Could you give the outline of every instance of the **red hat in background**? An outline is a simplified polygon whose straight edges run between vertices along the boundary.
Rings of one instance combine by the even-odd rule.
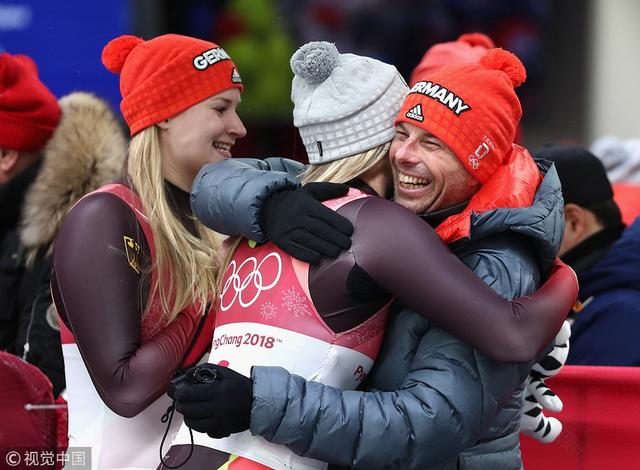
[[[410,86],[421,80],[426,79],[430,74],[444,66],[472,63],[477,62],[486,52],[489,49],[496,48],[490,37],[482,33],[469,33],[462,35],[455,41],[440,43],[435,44],[426,51],[420,62],[413,70],[410,79]]]
[[[37,152],[41,150],[53,134],[61,118],[61,110],[55,97],[43,83],[39,80],[37,67],[32,59],[24,55],[12,55],[8,53],[0,53],[0,147],[27,152]]]
[[[121,110],[133,136],[143,129],[179,113],[207,98],[227,89],[236,88],[242,91],[243,87],[240,77],[234,64],[224,50],[215,43],[181,35],[166,34],[147,41],[131,35],[121,36],[109,42],[103,50],[102,61],[106,68],[114,73],[120,73],[120,88],[122,97]]]
[[[483,184],[506,161],[511,150],[518,124],[523,111],[514,89],[526,79],[525,67],[515,55],[502,49],[490,49],[475,63],[461,65],[445,66],[429,75],[429,79],[416,82],[409,92],[395,123],[403,122],[418,126],[441,140],[449,147],[475,179]]]

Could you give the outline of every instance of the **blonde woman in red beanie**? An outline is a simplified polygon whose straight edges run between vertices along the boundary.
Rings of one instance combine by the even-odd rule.
[[[131,132],[131,141],[122,178],[82,198],[67,215],[56,240],[51,281],[53,297],[60,318],[69,407],[69,448],[90,448],[91,469],[157,468],[160,450],[170,400],[164,395],[168,383],[178,368],[196,363],[210,345],[213,315],[208,313],[217,295],[214,282],[220,266],[217,256],[218,236],[193,219],[188,195],[195,175],[204,164],[230,158],[233,144],[247,133],[236,112],[243,85],[233,62],[222,48],[214,43],[170,33],[147,41],[131,36],[118,37],[105,46],[101,60],[110,71],[120,74],[121,110]],[[167,432],[174,433],[181,421],[177,415]]]
[[[482,259],[463,259],[469,266],[479,266],[477,276],[452,254],[433,230],[412,212],[380,197],[392,181],[387,157],[396,144],[394,123],[408,87],[393,66],[352,54],[340,54],[330,42],[308,43],[292,56],[294,117],[311,163],[301,180],[322,188],[328,182],[347,183],[351,189],[346,196],[325,203],[354,223],[352,246],[335,259],[323,259],[314,266],[296,261],[275,243],[256,244],[242,239],[225,270],[209,364],[197,366],[173,382],[171,392],[186,421],[170,453],[172,465],[184,461],[191,451],[188,425],[204,434],[195,435],[196,449],[186,468],[197,468],[203,460],[218,469],[230,458],[232,468],[321,469],[328,462],[362,468],[430,468],[445,460],[453,466],[460,451],[480,439],[483,425],[492,430],[486,439],[498,442],[503,432],[513,440],[513,422],[505,429],[495,415],[507,408],[509,419],[517,418],[522,383],[536,353],[550,343],[576,296],[575,276],[566,268],[568,289],[560,294],[562,308],[545,293],[540,296],[558,309],[538,309],[517,299],[516,316],[506,301],[478,278],[491,282]],[[198,216],[213,224],[219,196],[216,164],[201,169],[193,188]],[[438,159],[449,159],[449,177],[466,175],[465,199],[481,186],[451,153],[427,140],[418,143]],[[403,176],[400,184],[424,191],[440,189],[441,175],[432,161],[433,174]],[[522,286],[502,295],[528,294],[537,287],[532,261],[523,255]],[[475,72],[482,77],[483,69],[500,84],[507,81],[508,67],[490,62]],[[375,377],[387,376],[375,387],[389,392],[353,392],[373,370]],[[246,176],[228,180],[228,190],[240,201],[246,186]],[[387,346],[378,357],[390,303],[395,298]],[[517,59],[504,51],[492,51],[516,70],[525,71]],[[496,362],[482,356],[480,350],[505,361],[526,361],[521,366]],[[294,205],[285,203],[287,219],[295,218]],[[543,215],[551,211],[542,205],[531,210]],[[288,202],[287,191],[271,197]],[[523,331],[534,336],[521,342]],[[226,162],[239,169],[244,163]],[[271,161],[257,164],[259,168],[271,165]],[[262,182],[248,189],[258,191]],[[461,188],[447,186],[447,193]],[[378,370],[371,368],[379,357]],[[457,339],[439,328],[455,333]]]

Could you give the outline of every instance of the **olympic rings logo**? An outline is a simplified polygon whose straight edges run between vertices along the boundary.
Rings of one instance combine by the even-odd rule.
[[[469,161],[470,166],[475,170],[479,169],[480,165],[480,161],[472,155],[469,155],[468,159]]]
[[[258,298],[262,292],[273,288],[279,280],[282,272],[282,261],[279,254],[275,252],[271,252],[258,263],[256,257],[249,257],[238,266],[235,260],[232,260],[227,269],[227,273],[231,271],[231,275],[226,280],[220,295],[221,303],[220,307],[222,311],[226,311],[231,308],[237,299],[240,305],[244,308],[251,306]],[[265,285],[262,270],[263,264],[272,257],[277,263],[277,271],[272,282]],[[243,292],[252,284],[256,291],[252,298],[246,300],[243,296]],[[248,264],[252,265],[251,270],[244,279],[241,279],[239,272]],[[227,304],[225,298],[230,289],[233,289],[233,296]]]
[[[474,170],[478,170],[481,165],[481,160],[486,157],[490,150],[486,142],[482,142],[476,149],[474,153],[469,155],[468,160],[470,165]]]

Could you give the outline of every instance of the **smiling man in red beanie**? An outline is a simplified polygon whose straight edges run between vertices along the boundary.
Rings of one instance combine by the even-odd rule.
[[[528,387],[529,392],[526,398],[527,407],[522,416],[522,432],[542,442],[551,442],[559,435],[563,426],[557,418],[547,418],[542,411],[543,407],[554,412],[559,412],[562,408],[562,402],[544,383],[544,377],[548,377],[550,373],[542,364],[555,363],[553,373],[558,373],[564,362],[556,362],[558,357],[566,358],[566,354],[569,344],[565,333],[569,328],[568,323],[556,339],[556,345],[550,355],[554,360],[546,358],[534,367],[534,372]],[[433,45],[426,51],[421,60],[411,73],[410,82],[411,88],[419,81],[428,82],[431,75],[446,66],[468,64],[478,62],[487,51],[495,47],[492,39],[485,34],[476,32],[463,34],[454,41],[439,43]],[[517,125],[514,143],[520,143],[522,139],[522,127]],[[545,372],[542,377],[538,376],[541,369]]]
[[[64,370],[57,322],[50,297],[49,280],[51,267],[50,252],[54,237],[64,215],[79,197],[115,177],[124,159],[125,142],[116,119],[105,103],[86,93],[74,93],[58,100],[39,78],[36,64],[29,56],[1,53],[0,58],[0,208],[0,342],[0,349],[13,353],[38,366],[52,381],[55,396],[65,387]]]
[[[493,233],[491,211],[503,208],[525,208],[535,202],[535,196],[542,194],[541,188],[557,188],[557,178],[554,168],[544,184],[540,185],[542,175],[525,149],[513,144],[522,111],[514,90],[524,79],[524,71],[517,61],[494,48],[479,59],[479,66],[489,67],[481,72],[475,64],[433,69],[413,86],[396,121],[398,134],[390,153],[394,175],[395,201],[418,212],[428,213],[439,235],[448,243],[467,244],[479,239],[473,232],[482,232],[481,238],[496,239],[497,231]],[[543,442],[552,442],[562,432],[562,424],[555,418],[547,418],[542,411],[543,406],[551,411],[562,411],[562,402],[544,384],[544,378],[555,375],[564,363],[568,347],[567,326],[556,339],[557,347],[543,360],[533,368],[521,423],[523,432]],[[486,257],[492,277],[498,272],[494,266],[502,264],[508,285],[502,285],[504,296],[510,291],[509,278],[517,281],[517,265],[499,260],[507,254],[494,247],[495,263]],[[557,216],[550,217],[545,232],[550,236],[546,257],[557,252],[558,230]],[[527,235],[528,230],[505,221],[506,230]],[[557,211],[558,205],[556,197],[546,204]],[[504,73],[499,81],[492,68],[501,69]],[[539,275],[545,275],[545,265],[538,261]],[[508,257],[516,262],[517,258],[512,252]],[[476,80],[469,80],[464,74],[471,74]],[[526,255],[526,250],[517,255]],[[512,250],[508,243],[504,247]]]
[[[555,169],[547,163],[536,163],[524,148],[513,143],[522,110],[514,89],[526,79],[525,69],[516,56],[501,49],[490,49],[475,62],[441,67],[413,85],[396,119],[396,135],[389,154],[394,180],[394,201],[423,216],[466,265],[504,297],[512,298],[533,292],[547,273],[560,247],[563,223],[560,184]],[[466,375],[482,378],[478,384],[464,388],[451,385],[444,410],[429,402],[432,413],[426,413],[409,403],[402,403],[409,421],[423,424],[412,428],[415,435],[420,435],[421,448],[432,448],[408,456],[406,468],[453,468],[476,469],[492,468],[521,469],[518,431],[528,373],[533,363],[499,364],[485,358],[474,364],[463,359],[465,368],[450,371],[456,378],[450,381],[463,383]],[[410,338],[409,332],[417,330],[409,316],[397,316],[386,337],[381,355],[384,359],[367,383],[376,390],[423,382],[427,388],[443,390],[433,372],[428,351],[435,356],[444,352],[454,339],[449,338],[440,343],[430,334]],[[395,454],[386,447],[376,460],[381,462]],[[469,403],[482,403],[481,411],[469,412]],[[443,416],[457,416],[453,427]],[[540,435],[549,436],[550,429],[543,428]],[[400,350],[414,352],[399,357]]]
[[[394,172],[395,201],[419,213],[432,213],[464,202],[466,207],[440,223],[437,230],[443,240],[451,243],[470,235],[472,214],[502,207],[516,208],[530,205],[541,178],[538,168],[526,150],[513,144],[517,125],[523,112],[514,89],[526,79],[525,69],[515,55],[500,49],[491,49],[476,63],[443,67],[413,85],[396,120],[397,135],[389,154]]]

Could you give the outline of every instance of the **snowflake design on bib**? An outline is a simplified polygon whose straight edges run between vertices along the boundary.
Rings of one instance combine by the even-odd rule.
[[[347,338],[349,341],[353,341],[358,345],[368,343],[384,333],[384,329],[386,325],[387,314],[376,314],[375,316],[370,318],[350,333],[348,334]]]
[[[282,298],[283,301],[282,306],[286,308],[290,312],[297,318],[305,316],[311,316],[311,312],[310,312],[306,302],[306,298],[301,295],[296,289],[292,287],[284,291]]]
[[[276,317],[277,313],[277,307],[273,304],[272,303],[267,301],[260,308],[260,310],[259,315],[263,318],[267,320],[270,320]]]
[[[375,331],[368,329],[358,329],[357,331],[348,335],[348,340],[355,342],[356,345],[359,345],[367,343],[376,337],[377,335]]]

